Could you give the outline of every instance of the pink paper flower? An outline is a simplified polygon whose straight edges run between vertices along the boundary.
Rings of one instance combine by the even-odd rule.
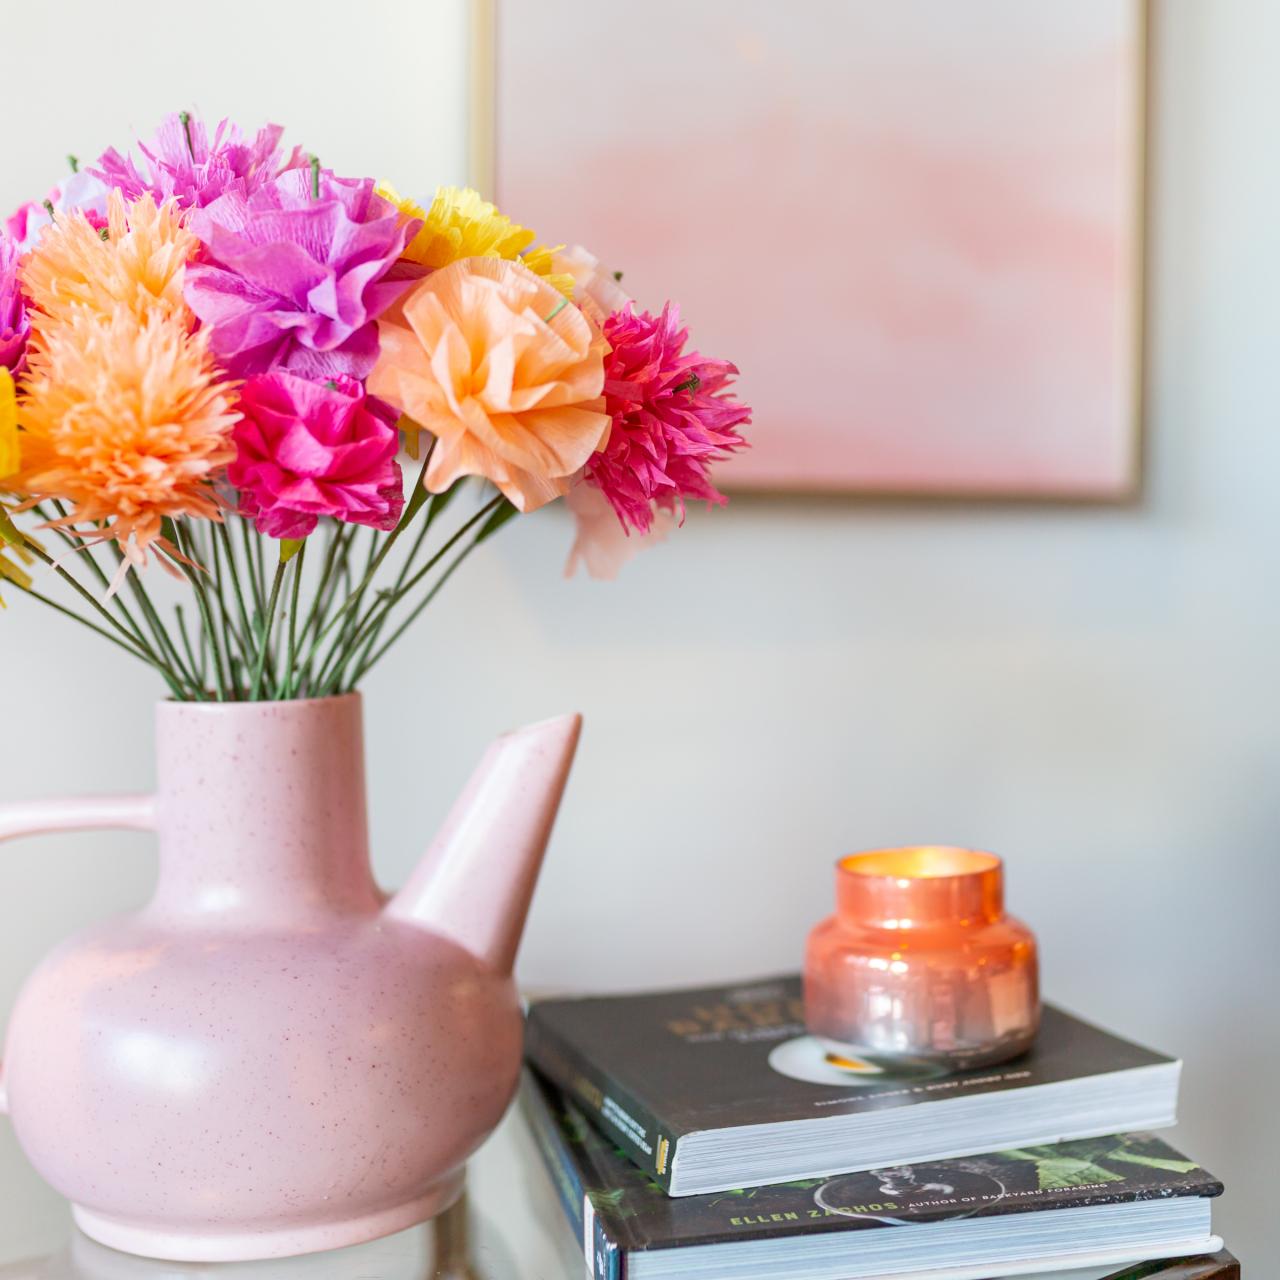
[[[150,191],[158,205],[174,197],[181,208],[204,207],[231,190],[247,197],[285,171],[305,165],[307,160],[299,148],[284,156],[279,145],[284,129],[270,124],[259,130],[252,142],[245,142],[240,128],[225,119],[218,124],[211,144],[204,124],[197,116],[177,112],[166,117],[149,145],[140,143],[138,148],[144,158],[146,174],[141,173],[132,158],[112,148],[104,153],[91,173],[133,200]]]
[[[379,354],[376,320],[424,271],[397,259],[420,224],[402,217],[392,204],[375,194],[373,180],[348,180],[321,173],[318,194],[313,193],[311,172],[291,169],[249,196],[232,189],[208,206],[193,212],[188,225],[205,246],[202,259],[187,268],[185,296],[194,313],[212,329],[212,349],[233,376],[244,377],[278,368],[321,379],[343,375],[364,379]]]
[[[228,480],[239,492],[240,512],[254,520],[260,532],[276,538],[302,538],[312,533],[321,516],[389,531],[398,523],[404,504],[402,477],[396,458],[399,443],[393,410],[366,394],[360,383],[344,375],[323,384],[284,371],[250,377],[241,390],[239,407],[244,416],[232,434],[237,456],[228,469]]]
[[[4,232],[0,230],[0,366],[17,375],[24,366],[29,324],[26,301],[19,284],[18,265],[20,254],[16,243]]]
[[[586,465],[586,479],[605,494],[622,524],[645,534],[654,525],[655,509],[683,511],[687,498],[723,506],[727,500],[710,481],[709,467],[747,445],[737,429],[750,421],[751,410],[726,393],[738,369],[730,363],[706,359],[697,352],[683,353],[689,332],[679,325],[679,309],[668,303],[658,317],[629,307],[608,316],[603,331],[612,349],[605,362],[606,409],[613,421],[607,443]]]
[[[597,258],[583,247],[576,245],[556,252],[551,260],[554,272],[570,275],[574,281],[574,299],[600,326],[611,313],[625,309],[633,301],[621,285],[621,273],[609,271],[603,267]]]
[[[648,547],[664,541],[675,522],[674,513],[664,510],[657,511],[648,532],[636,535],[622,525],[606,497],[584,479],[575,484],[564,499],[575,520],[575,537],[565,569],[565,577],[573,577],[581,564],[591,579],[614,581],[623,567]]]
[[[96,230],[107,226],[106,207],[110,189],[100,178],[86,171],[73,174],[65,183],[51,189],[44,200],[26,202],[6,220],[4,229],[17,245],[20,253],[25,253],[35,246],[43,229],[51,225],[52,220],[48,206],[52,206],[55,216],[78,211],[83,213]]]

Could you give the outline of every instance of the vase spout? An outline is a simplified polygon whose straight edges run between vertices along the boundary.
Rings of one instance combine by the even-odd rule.
[[[452,939],[492,970],[508,973],[512,970],[542,861],[577,747],[582,716],[571,713],[502,735],[489,747],[416,871],[386,908],[388,914]]]

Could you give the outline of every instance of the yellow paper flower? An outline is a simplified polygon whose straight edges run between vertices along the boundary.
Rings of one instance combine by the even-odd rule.
[[[182,297],[184,267],[200,244],[180,223],[178,207],[170,200],[158,208],[149,193],[128,205],[117,190],[108,199],[108,225],[106,238],[80,213],[59,216],[54,226],[46,231],[19,270],[23,287],[34,308],[51,316],[66,315],[73,306],[82,306],[106,316],[122,305],[141,320],[155,311],[192,317]]]
[[[521,256],[520,261],[529,269],[544,279],[564,296],[572,301],[575,287],[575,278],[570,272],[556,270],[557,261],[565,246],[538,246],[529,250]]]
[[[18,470],[20,462],[20,449],[17,416],[16,392],[12,376],[7,368],[0,366],[0,487],[5,487],[4,480]],[[14,556],[23,563],[30,563],[31,557],[21,548],[10,548],[3,539],[4,529],[13,530],[6,508],[0,503],[0,579],[13,582],[24,590],[30,589],[32,580],[19,563],[15,562]],[[0,607],[6,607],[4,598],[0,595]]]
[[[515,224],[472,188],[439,187],[429,211],[403,196],[387,181],[378,184],[377,192],[392,203],[407,217],[419,220],[424,224],[405,250],[402,257],[433,269],[441,268],[464,258],[487,257],[521,262],[536,274],[545,278],[566,297],[572,296],[573,279],[553,271],[553,256],[558,250],[544,247],[530,248],[536,238],[533,231]]]
[[[33,563],[33,557],[23,549],[0,546],[0,581],[10,581],[23,590],[30,590],[34,581],[21,565]],[[4,597],[0,594],[0,608],[8,608]]]
[[[567,492],[570,480],[599,447],[610,426],[603,399],[605,339],[579,310],[521,264],[477,256],[427,275],[404,299],[397,319],[380,321],[380,357],[368,382],[369,391],[390,401],[436,438],[425,480],[431,492],[443,492],[463,475],[481,475],[493,482],[521,512],[532,511]]]
[[[20,445],[17,421],[17,405],[15,385],[8,369],[0,365],[0,482],[17,471],[20,463]]]

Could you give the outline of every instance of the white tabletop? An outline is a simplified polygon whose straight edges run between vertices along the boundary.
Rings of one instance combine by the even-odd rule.
[[[7,1122],[0,1121],[0,1280],[186,1280],[216,1276],[218,1280],[515,1280],[580,1280],[586,1268],[548,1183],[521,1116],[512,1113],[473,1161],[469,1169],[467,1203],[442,1221],[351,1249],[294,1259],[242,1264],[186,1264],[138,1259],[95,1244],[74,1229],[66,1202],[39,1180],[26,1161]]]

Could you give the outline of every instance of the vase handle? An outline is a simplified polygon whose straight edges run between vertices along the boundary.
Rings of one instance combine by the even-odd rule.
[[[34,834],[97,829],[155,830],[156,823],[154,795],[126,795],[111,797],[86,797],[44,800],[0,806],[0,842]],[[8,1114],[3,1066],[0,1061],[0,1114]]]

